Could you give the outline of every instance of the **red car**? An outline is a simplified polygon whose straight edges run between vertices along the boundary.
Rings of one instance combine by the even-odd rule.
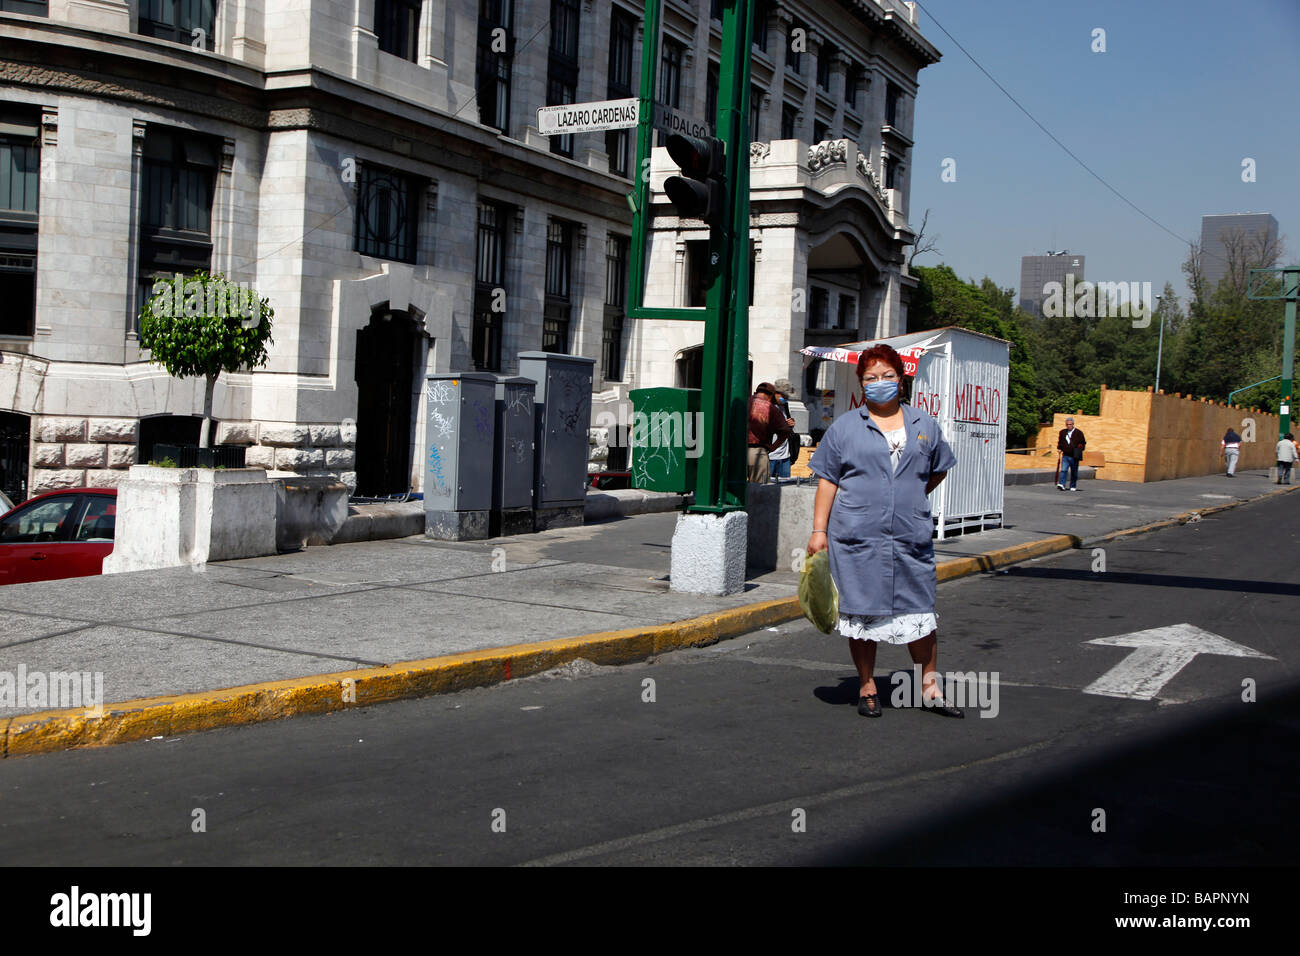
[[[101,574],[103,558],[113,551],[116,511],[116,490],[109,488],[86,488],[44,493],[32,498],[0,517],[0,585]]]

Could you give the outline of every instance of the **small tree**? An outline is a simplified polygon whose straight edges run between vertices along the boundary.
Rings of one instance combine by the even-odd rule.
[[[205,380],[204,410],[199,447],[209,448],[213,398],[216,381],[221,373],[261,367],[267,363],[274,312],[267,301],[245,284],[233,285],[220,273],[212,274],[201,270],[191,275],[157,280],[140,314],[140,346],[150,352],[150,361],[163,367],[176,378],[202,376]]]

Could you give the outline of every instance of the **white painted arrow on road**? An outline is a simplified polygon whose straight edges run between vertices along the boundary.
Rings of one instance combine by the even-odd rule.
[[[1135,648],[1126,658],[1083,690],[1089,694],[1147,700],[1154,699],[1166,684],[1200,653],[1274,660],[1269,656],[1188,623],[1184,623],[1092,640],[1085,643]]]

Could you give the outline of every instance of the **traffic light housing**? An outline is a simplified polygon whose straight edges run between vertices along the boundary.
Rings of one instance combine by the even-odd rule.
[[[668,136],[666,147],[670,156],[684,175],[669,177],[664,184],[664,190],[681,218],[701,219],[714,229],[722,227],[723,199],[725,186],[725,148],[722,140],[715,138],[701,138],[678,134]]]

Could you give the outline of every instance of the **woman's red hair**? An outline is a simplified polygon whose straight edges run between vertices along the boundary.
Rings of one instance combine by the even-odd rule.
[[[905,380],[905,369],[903,359],[896,350],[886,344],[878,344],[861,353],[857,366],[857,376],[861,382],[867,368],[876,361],[882,361],[893,367],[899,378],[900,386]]]

